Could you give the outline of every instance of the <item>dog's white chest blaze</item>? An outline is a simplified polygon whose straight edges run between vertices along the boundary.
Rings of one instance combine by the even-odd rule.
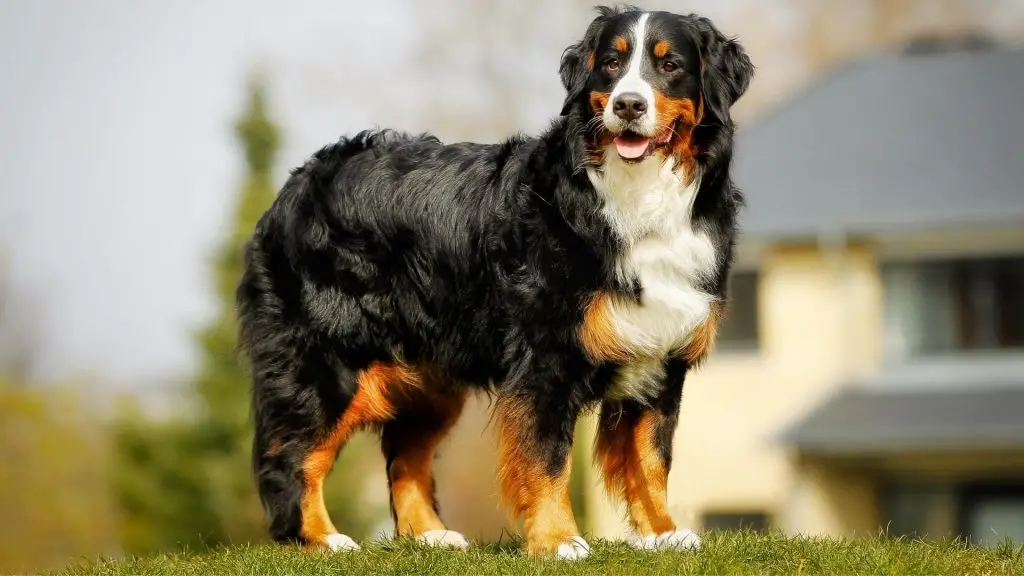
[[[692,209],[699,184],[699,177],[688,185],[676,174],[674,161],[653,155],[638,163],[628,164],[619,158],[614,149],[608,149],[602,172],[592,170],[589,175],[597,191],[605,200],[604,215],[622,241],[623,247],[617,266],[620,277],[626,284],[639,279],[641,290],[641,303],[617,301],[610,309],[611,323],[619,339],[641,353],[636,361],[623,366],[606,395],[613,398],[649,399],[660,389],[664,375],[663,362],[668,353],[686,345],[694,330],[708,318],[714,296],[699,289],[701,281],[712,274],[717,264],[716,250],[707,233],[693,226]]]

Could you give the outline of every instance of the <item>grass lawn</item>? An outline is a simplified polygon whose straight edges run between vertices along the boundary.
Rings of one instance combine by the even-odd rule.
[[[55,574],[163,575],[168,574],[517,574],[637,574],[648,576],[667,574],[989,574],[1024,575],[1024,546],[1002,545],[996,548],[971,547],[957,541],[927,542],[882,538],[844,541],[840,540],[789,538],[778,534],[726,532],[704,534],[704,547],[698,552],[639,552],[617,543],[592,541],[592,556],[585,561],[571,562],[529,559],[520,553],[518,541],[476,546],[465,552],[426,549],[405,541],[369,545],[359,552],[334,554],[302,551],[294,547],[267,545],[229,548],[196,554],[181,554],[77,564]]]

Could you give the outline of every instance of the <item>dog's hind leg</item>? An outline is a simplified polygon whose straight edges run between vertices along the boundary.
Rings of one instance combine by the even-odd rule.
[[[439,516],[432,470],[432,464],[437,446],[457,420],[462,411],[466,396],[463,390],[438,390],[437,381],[432,379],[424,382],[424,389],[402,403],[395,419],[384,425],[382,432],[382,449],[387,462],[387,471],[390,487],[392,513],[397,535],[414,537],[419,541],[428,545],[467,548],[468,543],[462,534],[447,529]]]
[[[394,416],[395,408],[392,399],[405,388],[418,386],[420,381],[417,373],[403,366],[388,364],[373,364],[364,370],[352,371],[346,369],[322,371],[331,374],[331,381],[310,386],[309,393],[283,393],[274,401],[273,388],[264,388],[257,398],[257,436],[254,456],[260,494],[269,518],[271,535],[278,541],[297,541],[309,547],[324,547],[336,551],[357,549],[358,545],[350,538],[338,532],[330,518],[325,505],[323,487],[339,452],[355,432],[366,427],[383,424]]]

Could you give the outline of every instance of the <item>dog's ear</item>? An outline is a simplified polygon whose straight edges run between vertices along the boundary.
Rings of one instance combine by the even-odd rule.
[[[594,53],[597,41],[608,18],[615,13],[612,8],[597,7],[599,14],[588,27],[582,40],[566,48],[562,56],[559,69],[561,80],[567,92],[561,112],[563,116],[567,114],[574,103],[585,90],[594,64]]]
[[[730,108],[746,91],[753,77],[755,68],[742,46],[734,39],[725,37],[707,18],[692,15],[686,17],[696,29],[700,46],[701,60],[702,90],[706,108],[721,123],[726,125],[731,123]]]

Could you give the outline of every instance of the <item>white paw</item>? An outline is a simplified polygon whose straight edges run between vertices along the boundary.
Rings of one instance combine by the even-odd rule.
[[[657,534],[648,534],[646,535],[632,535],[628,540],[629,545],[640,550],[653,550],[657,549]]]
[[[669,549],[674,550],[696,550],[700,548],[701,544],[701,540],[697,534],[690,530],[686,529],[677,529],[677,530],[660,534],[657,538],[657,548],[663,550]]]
[[[360,549],[360,546],[351,538],[343,534],[338,533],[334,533],[325,537],[324,542],[329,549],[334,552],[351,551]]]
[[[569,542],[558,546],[556,553],[556,558],[564,560],[581,560],[587,558],[590,554],[590,548],[588,543],[580,536],[576,536]]]
[[[464,550],[469,547],[469,543],[465,537],[458,532],[450,530],[430,530],[418,536],[417,541],[428,546],[456,548]]]
[[[696,550],[700,548],[701,544],[701,540],[697,534],[690,530],[686,529],[678,529],[676,530],[662,533],[657,535],[651,534],[641,536],[637,535],[630,538],[629,544],[635,548],[643,550]]]

